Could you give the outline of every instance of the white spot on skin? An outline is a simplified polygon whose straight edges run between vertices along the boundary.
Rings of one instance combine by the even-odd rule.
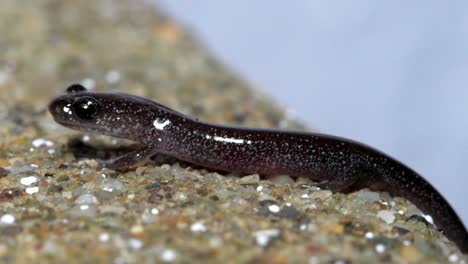
[[[244,142],[244,140],[243,139],[229,138],[222,137],[216,136],[214,136],[214,140],[228,143],[243,144]]]
[[[158,119],[156,119],[153,123],[153,125],[156,129],[161,130],[162,130],[171,123],[169,120],[165,120],[162,122]]]
[[[63,111],[66,113],[69,113],[67,114],[72,115],[72,112],[70,108],[71,106],[72,105],[68,104],[67,105],[63,107]]]
[[[430,215],[423,214],[422,216],[426,219],[425,220],[431,224],[435,224],[434,223],[432,216]]]

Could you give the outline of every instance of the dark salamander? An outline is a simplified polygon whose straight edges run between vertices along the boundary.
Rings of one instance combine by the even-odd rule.
[[[199,121],[152,101],[132,95],[112,92],[89,92],[82,85],[76,84],[69,87],[66,93],[54,99],[49,105],[49,109],[56,122],[73,129],[129,139],[141,143],[145,147],[103,164],[109,168],[119,170],[126,169],[158,153],[166,154],[181,160],[213,169],[238,173],[283,174],[306,177],[320,182],[318,187],[339,191],[367,188],[376,191],[384,191],[393,196],[401,196],[411,201],[424,212],[432,216],[436,224],[464,253],[468,253],[468,232],[458,215],[441,194],[420,175],[400,162],[373,148],[351,140],[322,134],[223,126]]]

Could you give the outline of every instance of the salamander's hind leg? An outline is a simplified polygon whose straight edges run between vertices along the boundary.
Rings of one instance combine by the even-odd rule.
[[[344,177],[340,177],[330,181],[327,181],[321,182],[315,185],[315,187],[326,190],[337,191],[341,191],[348,188],[354,184],[357,180],[359,178],[353,175],[345,175]]]
[[[329,181],[321,182],[316,185],[315,186],[321,189],[325,189],[333,191],[345,192],[354,191],[364,188],[372,186],[378,184],[378,178],[377,171],[370,168],[364,164],[360,163],[356,163],[344,172],[342,176],[337,177],[334,179]]]
[[[157,148],[151,145],[150,146],[144,147],[140,149],[133,151],[111,160],[107,161],[100,161],[100,165],[104,167],[120,171],[128,170],[135,165],[156,154],[157,154]]]

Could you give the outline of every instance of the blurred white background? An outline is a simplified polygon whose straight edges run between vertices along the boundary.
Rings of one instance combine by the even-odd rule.
[[[466,196],[468,183],[468,1],[378,1],[364,0],[342,1],[331,0],[321,1],[306,0],[296,1],[249,0],[226,1],[160,1],[167,11],[193,30],[204,43],[229,66],[248,80],[268,91],[277,101],[289,107],[300,119],[324,132],[365,142],[399,159],[422,174],[446,196],[468,225],[468,200]]]

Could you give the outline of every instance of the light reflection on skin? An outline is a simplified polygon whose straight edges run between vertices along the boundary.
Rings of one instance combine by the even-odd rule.
[[[213,138],[214,140],[227,143],[243,144],[245,143],[249,144],[253,143],[249,140],[240,139],[227,137],[214,136],[206,135],[206,138],[209,139]]]
[[[164,120],[162,123],[161,120],[157,119],[153,122],[153,125],[156,129],[161,130],[162,130],[171,123],[169,120]]]

